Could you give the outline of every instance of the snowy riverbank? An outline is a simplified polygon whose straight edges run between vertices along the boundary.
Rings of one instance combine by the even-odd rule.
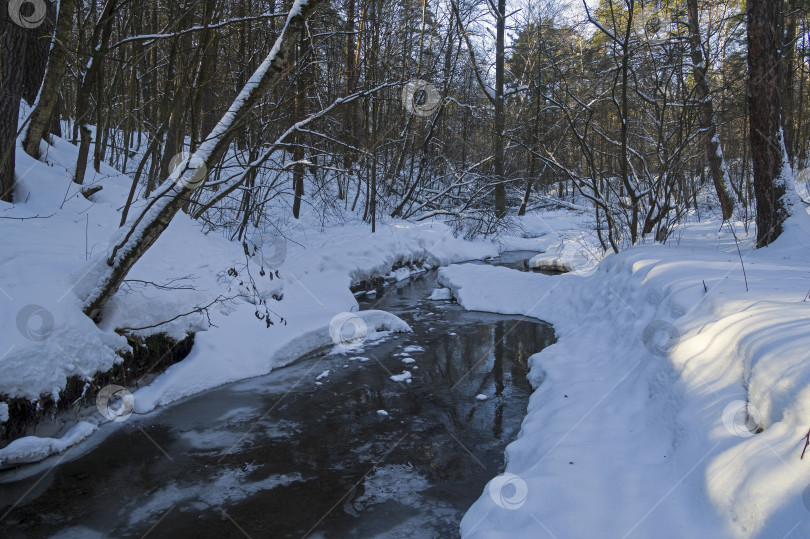
[[[547,276],[476,265],[458,265],[441,269],[439,278],[465,308],[533,316],[553,323],[559,342],[531,358],[530,380],[536,387],[518,440],[508,446],[506,474],[494,479],[461,523],[465,537],[806,537],[810,532],[810,460],[800,460],[810,422],[810,304],[806,300],[810,286],[810,235],[806,228],[794,227],[768,249],[755,250],[750,236],[740,245],[745,277],[733,237],[725,229],[718,235],[716,222],[688,226],[678,244],[640,246],[605,258],[597,269],[587,274]]]

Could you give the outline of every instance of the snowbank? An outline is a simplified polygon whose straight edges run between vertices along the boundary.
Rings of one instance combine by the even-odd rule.
[[[87,422],[79,422],[68,430],[61,438],[43,438],[31,436],[18,439],[10,443],[7,447],[0,451],[0,469],[12,466],[39,461],[53,454],[64,451],[83,440],[95,431],[98,426]]]
[[[214,331],[199,334],[193,350],[185,360],[169,368],[151,384],[135,393],[135,413],[146,413],[157,407],[211,388],[213,380],[217,385],[265,374],[276,368],[280,368],[313,351],[329,346],[337,346],[340,351],[344,345],[337,343],[330,334],[329,317],[311,317],[309,325],[312,329],[304,331],[307,326],[300,326],[296,332],[289,332],[286,339],[274,341],[270,346],[265,340],[251,344],[251,334],[256,330],[248,325],[241,325],[238,319]],[[351,313],[352,317],[362,320],[365,325],[361,344],[383,338],[391,332],[411,332],[410,327],[398,317],[387,312],[374,310]],[[234,351],[234,345],[240,334],[246,342]],[[354,346],[345,347],[345,351],[357,351],[359,346]],[[229,332],[227,340],[223,339],[222,332]]]
[[[494,479],[461,523],[465,537],[624,537],[773,537],[810,536],[810,466],[800,457],[810,422],[810,331],[810,303],[803,301],[809,290],[810,236],[799,226],[774,246],[756,251],[750,238],[741,245],[749,292],[731,234],[716,235],[716,223],[689,226],[678,246],[641,246],[608,257],[589,275],[546,276],[478,265],[458,265],[440,269],[440,280],[465,308],[534,316],[554,323],[559,342],[530,358],[530,381],[535,387],[519,438],[506,449],[507,473]]]

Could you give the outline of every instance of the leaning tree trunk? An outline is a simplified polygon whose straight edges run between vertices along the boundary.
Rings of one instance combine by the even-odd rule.
[[[799,202],[784,143],[783,128],[781,121],[781,98],[780,93],[784,80],[784,70],[781,52],[783,36],[780,23],[780,9],[783,2],[771,0],[748,0],[747,19],[749,80],[750,135],[753,161],[754,187],[757,204],[757,246],[764,247],[775,241],[783,231],[784,223],[794,212],[804,211]]]
[[[172,173],[157,191],[141,214],[132,222],[122,240],[107,253],[105,264],[88,274],[87,278],[96,280],[96,284],[83,300],[83,312],[94,321],[99,322],[103,308],[116,292],[132,267],[165,230],[178,210],[186,203],[199,181],[196,177],[200,170],[210,169],[221,159],[233,139],[234,128],[243,124],[251,110],[272,87],[288,73],[295,57],[296,40],[303,28],[306,17],[322,0],[296,0],[289,12],[286,22],[269,54],[247,82],[229,109],[199,148]]]
[[[690,34],[689,39],[693,69],[696,86],[696,94],[699,104],[699,116],[700,126],[704,132],[704,141],[707,158],[716,192],[721,206],[723,221],[730,219],[733,213],[734,203],[731,194],[729,175],[715,124],[713,103],[708,80],[706,75],[708,68],[706,60],[703,55],[697,0],[687,0],[689,27]]]
[[[31,114],[30,122],[26,129],[23,139],[23,146],[26,152],[37,160],[39,157],[39,142],[50,130],[54,112],[58,113],[58,107],[59,93],[67,66],[67,45],[72,31],[76,0],[61,0],[51,52],[48,58],[44,77],[34,109]]]

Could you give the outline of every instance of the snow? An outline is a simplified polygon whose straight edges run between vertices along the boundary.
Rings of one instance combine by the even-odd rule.
[[[411,373],[408,371],[403,371],[402,373],[398,375],[394,375],[390,376],[390,379],[395,382],[410,382],[410,381],[412,377]]]
[[[484,394],[479,394],[474,398],[479,401],[484,401],[489,399],[490,397]]]
[[[528,264],[530,268],[549,269],[556,271],[573,271],[577,269],[591,269],[600,261],[603,254],[597,253],[598,249],[590,242],[594,241],[581,233],[578,237],[563,237],[546,251],[531,258]]]
[[[54,453],[62,452],[86,438],[97,429],[96,425],[82,421],[73,426],[61,438],[42,438],[30,436],[17,439],[13,441],[0,452],[0,468],[39,461]]]
[[[528,263],[530,268],[564,272],[569,272],[575,270],[575,263],[569,260],[566,260],[560,257],[547,256],[542,254],[540,254],[531,258]]]
[[[411,277],[411,271],[407,268],[403,267],[396,270],[385,276],[397,282],[402,281]]]
[[[405,364],[412,364],[416,362],[416,360],[410,357],[403,357],[402,359],[401,357],[401,362]]]
[[[553,323],[559,342],[530,357],[530,381],[535,388],[519,438],[506,448],[506,475],[493,479],[461,523],[464,537],[593,537],[597,536],[670,537],[760,537],[807,536],[810,532],[810,512],[802,498],[810,479],[810,471],[800,459],[810,413],[810,367],[808,363],[810,306],[807,301],[810,230],[802,216],[790,222],[783,237],[767,249],[754,250],[754,235],[742,239],[741,248],[750,291],[746,292],[741,265],[731,233],[717,234],[717,222],[689,225],[677,245],[641,245],[607,257],[595,269],[555,277],[469,263],[440,269],[440,281],[466,309],[533,316]]]
[[[450,289],[446,288],[438,288],[434,289],[428,299],[431,300],[449,300],[452,298]]]
[[[381,416],[389,416],[389,413],[385,410],[380,409],[382,410],[377,410],[377,412],[376,413]]]
[[[330,370],[326,370],[324,371],[316,377],[316,380],[320,380],[325,378],[329,376],[330,372]]]
[[[424,351],[424,347],[417,345],[409,345],[404,348],[403,349],[403,353],[410,354],[411,354]]]

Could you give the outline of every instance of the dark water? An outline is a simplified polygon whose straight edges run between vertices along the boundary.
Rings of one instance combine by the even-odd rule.
[[[451,302],[426,300],[437,283],[434,271],[387,288],[377,297],[361,299],[361,309],[376,308],[396,313],[412,326],[414,334],[397,335],[344,356],[321,351],[273,374],[209,391],[152,414],[104,427],[91,448],[45,472],[14,482],[0,476],[0,536],[7,537],[341,537],[456,537],[463,512],[477,499],[488,480],[503,470],[503,450],[518,434],[531,389],[526,380],[528,357],[554,341],[553,328],[537,320],[468,312]],[[411,383],[390,381],[390,375],[411,371]],[[404,352],[405,347],[417,345],[425,351]],[[403,364],[406,355],[416,362]]]

